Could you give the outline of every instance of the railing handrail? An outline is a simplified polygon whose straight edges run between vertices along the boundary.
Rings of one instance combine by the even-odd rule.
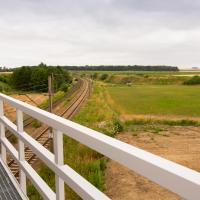
[[[116,161],[153,181],[186,199],[197,199],[200,195],[200,173],[150,153],[125,143],[88,128],[38,108],[0,93],[0,101],[5,101],[18,109],[50,126],[55,130],[61,132],[70,137]],[[87,187],[82,187],[82,180],[86,184],[85,180],[66,165],[57,165],[54,160],[54,155],[33,139],[24,132],[20,133],[15,125],[2,115],[0,121],[6,126],[27,145],[33,150],[36,155],[43,159],[46,164],[62,179],[68,183],[82,198],[89,199],[108,199],[106,196],[97,190],[87,182],[87,186],[91,189],[84,191]],[[76,186],[76,180],[69,179],[69,174],[65,174],[70,171],[79,182]],[[49,157],[42,153],[43,149],[49,156]],[[1,141],[4,142],[5,139]]]

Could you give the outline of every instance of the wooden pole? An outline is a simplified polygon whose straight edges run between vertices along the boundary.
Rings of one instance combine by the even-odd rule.
[[[49,101],[49,112],[53,113],[52,112],[53,104],[53,88],[52,90],[53,82],[53,74],[52,74],[48,76],[48,85]],[[53,132],[52,127],[50,127],[49,134],[49,138],[51,139],[50,142],[50,146],[49,148],[52,153],[53,151]]]
[[[53,103],[52,99],[53,95],[52,90],[52,74],[48,76],[48,86],[49,100],[49,112],[52,112],[52,101]]]

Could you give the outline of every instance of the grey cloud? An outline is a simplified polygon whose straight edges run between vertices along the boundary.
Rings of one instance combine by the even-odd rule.
[[[200,14],[200,0],[170,0],[166,1],[156,0],[61,0],[57,1],[53,0],[0,0],[0,65],[8,65],[12,66],[30,64],[36,64],[42,61],[52,64],[167,64],[185,66],[189,66],[198,65],[200,61],[198,54],[200,50],[200,42],[199,38],[200,30],[200,24],[199,20]]]

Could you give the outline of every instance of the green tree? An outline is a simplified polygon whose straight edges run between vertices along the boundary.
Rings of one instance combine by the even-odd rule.
[[[26,66],[19,68],[14,71],[11,77],[11,84],[12,84],[14,88],[21,89],[31,86],[30,80],[31,78],[32,71],[30,67],[24,67]]]
[[[46,92],[48,89],[48,76],[52,74],[54,75],[54,85],[55,91],[61,89],[61,85],[63,89],[65,84],[67,85],[71,83],[72,79],[68,71],[65,70],[58,66],[56,67],[50,66],[46,66],[46,65],[42,63],[37,66],[29,67],[22,67],[15,70],[14,71],[11,78],[12,85],[17,89],[29,91],[31,90],[36,91]],[[66,91],[66,86],[65,89]]]

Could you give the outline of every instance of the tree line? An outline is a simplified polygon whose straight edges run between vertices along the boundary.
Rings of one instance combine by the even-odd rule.
[[[133,65],[127,65],[129,66],[121,65],[105,65],[95,66],[91,66],[85,65],[87,66],[63,66],[64,69],[70,70],[85,71],[83,70],[90,71],[88,70],[95,71],[179,71],[178,67],[174,66],[167,66],[163,65],[153,66]]]
[[[150,65],[100,65],[94,66],[87,65],[83,66],[56,66],[67,70],[85,71],[83,70],[90,71],[88,70],[95,71],[179,71],[179,68],[175,66],[157,65],[156,66]],[[2,69],[0,66],[0,71],[12,71],[16,69],[18,68],[13,69],[4,67]],[[50,67],[57,67],[55,66],[47,66]],[[32,66],[30,67],[34,67],[36,66]],[[45,65],[42,63],[41,63],[41,64]]]
[[[10,68],[8,68],[4,66],[5,67],[1,67],[0,65],[0,72],[11,72],[13,70]]]
[[[59,67],[48,66],[42,63],[37,66],[31,66],[33,67],[28,66],[24,66],[19,68],[14,69],[14,70],[10,78],[10,83],[15,89],[27,91],[36,91],[47,92],[48,90],[48,76],[52,74],[53,74],[54,80],[54,82],[53,80],[55,92],[57,90],[62,90],[66,91],[67,90],[70,83],[71,83],[72,79],[68,71],[58,66]]]

